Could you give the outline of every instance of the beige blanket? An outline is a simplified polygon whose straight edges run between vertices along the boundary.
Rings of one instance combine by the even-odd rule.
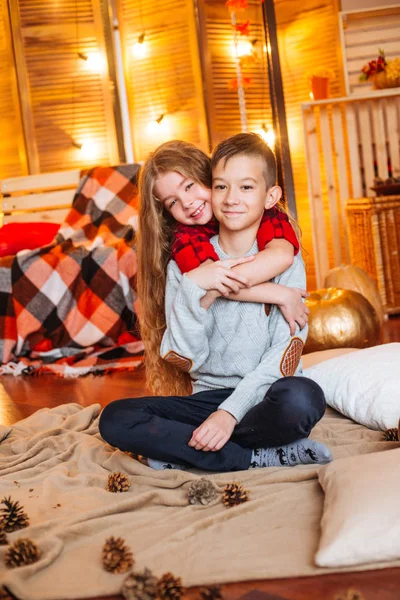
[[[0,581],[16,596],[24,600],[61,600],[117,593],[125,576],[107,573],[101,566],[101,550],[107,536],[122,536],[133,550],[137,569],[148,567],[158,575],[168,571],[181,576],[186,586],[245,580],[322,574],[328,570],[315,567],[313,560],[320,534],[319,525],[323,507],[323,494],[319,486],[316,467],[272,468],[229,474],[208,475],[221,490],[225,484],[234,480],[241,480],[250,492],[251,501],[238,507],[227,509],[218,501],[207,507],[187,505],[187,486],[200,474],[174,471],[155,471],[105,444],[99,436],[97,422],[100,405],[83,408],[76,404],[66,404],[53,409],[43,409],[13,426],[11,432],[0,427],[0,498],[8,495],[21,502],[30,518],[30,528],[10,534],[11,542],[20,537],[30,537],[41,547],[42,555],[38,563],[11,570],[4,567],[5,546],[0,546]],[[358,425],[330,410],[315,430],[312,437],[329,444],[335,458],[393,448],[392,444],[379,442],[381,434]],[[132,484],[128,492],[116,494],[105,491],[108,474],[117,469],[129,474]],[[400,561],[392,564],[366,565],[361,569],[399,565]]]

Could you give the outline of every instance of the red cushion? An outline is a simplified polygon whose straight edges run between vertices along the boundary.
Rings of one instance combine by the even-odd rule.
[[[50,243],[54,238],[60,228],[60,224],[48,223],[10,223],[0,228],[0,257],[15,254],[21,250],[30,249],[35,249]]]

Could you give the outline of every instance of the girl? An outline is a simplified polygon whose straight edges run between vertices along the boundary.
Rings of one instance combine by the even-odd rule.
[[[137,240],[138,262],[138,293],[141,300],[141,332],[145,347],[147,387],[155,394],[186,394],[190,392],[191,386],[189,377],[160,358],[159,351],[166,324],[165,319],[165,292],[167,265],[171,257],[171,246],[176,261],[182,272],[187,271],[188,260],[186,252],[196,256],[198,265],[202,259],[218,258],[208,239],[218,231],[212,220],[211,193],[211,169],[209,157],[194,145],[183,141],[171,141],[160,146],[147,160],[141,170],[139,185],[140,208]],[[232,261],[213,263],[202,267],[202,286],[206,289],[217,289],[223,296],[231,292],[230,297],[236,300],[278,305],[294,333],[297,322],[301,328],[306,325],[308,309],[302,301],[306,291],[270,283],[256,285],[268,281],[284,271],[293,261],[293,248],[298,250],[298,242],[289,223],[283,204],[279,202],[279,211],[275,210],[271,218],[270,211],[265,211],[257,237],[260,247],[268,246],[252,262],[238,261],[236,268]],[[187,204],[193,202],[204,206],[202,213],[191,218],[193,211],[185,212]],[[287,239],[273,239],[276,234]],[[185,226],[180,229],[178,221]],[[280,189],[276,185],[278,196]]]

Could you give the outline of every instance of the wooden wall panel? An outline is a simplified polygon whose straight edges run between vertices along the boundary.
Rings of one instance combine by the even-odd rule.
[[[163,142],[170,139],[183,139],[196,144],[205,150],[208,150],[208,138],[194,8],[193,0],[116,0],[119,22],[133,138],[135,160],[144,160],[149,152]],[[138,37],[144,33],[143,44],[138,44]],[[159,124],[155,121],[165,115]]]
[[[39,0],[17,0],[11,4],[12,24],[26,138],[29,155],[31,173],[120,162],[117,150],[111,91],[109,83],[99,0],[50,0],[46,2]],[[79,59],[78,53],[82,53],[88,60]]]
[[[7,0],[0,0],[0,74],[1,78],[0,109],[0,179],[27,174],[27,168],[18,94],[16,76],[9,23],[8,5]]]
[[[313,255],[311,214],[308,192],[301,104],[309,99],[309,86],[308,75],[316,68],[322,67],[332,69],[337,77],[331,84],[331,96],[343,96],[344,87],[338,19],[339,5],[338,0],[304,0],[300,3],[296,0],[275,0],[275,7],[278,31],[278,39],[284,89],[289,139],[295,186],[298,219],[303,233],[302,241],[307,269],[308,289],[315,289],[316,282]],[[324,205],[325,212],[328,216],[329,207]],[[328,182],[322,181],[325,190]],[[327,235],[331,237],[332,233],[329,229]],[[329,248],[333,252],[331,242]],[[329,194],[323,194],[326,199]]]
[[[229,88],[229,82],[236,77],[236,71],[234,55],[233,34],[229,11],[225,5],[225,0],[199,0],[201,46],[203,48],[205,69],[204,73],[210,118],[210,129],[212,146],[227,137],[241,131],[239,106],[237,91]],[[246,108],[249,131],[259,131],[263,123],[271,127],[272,123],[271,106],[269,96],[269,91],[261,3],[257,0],[250,0],[249,6],[245,11],[237,12],[237,23],[250,21],[250,36],[238,37],[240,44],[255,40],[254,49],[254,55],[257,61],[243,70],[243,75],[251,79],[250,86],[245,89]]]

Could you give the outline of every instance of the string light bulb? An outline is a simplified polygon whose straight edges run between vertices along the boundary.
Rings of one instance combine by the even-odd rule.
[[[232,47],[232,54],[233,58],[246,56],[251,54],[253,50],[253,46],[250,40],[238,40],[237,45],[233,44]]]
[[[145,32],[143,32],[138,36],[137,40],[133,46],[133,53],[134,57],[139,59],[144,58],[146,57],[147,53],[147,43],[145,42],[146,36]]]
[[[72,146],[79,150],[88,160],[95,159],[99,156],[101,151],[101,147],[99,143],[92,139],[87,138],[83,140],[72,140]]]
[[[275,144],[276,137],[275,133],[273,129],[268,127],[265,123],[263,123],[260,128],[257,132],[263,139],[270,148],[273,148]]]
[[[157,118],[153,120],[148,123],[147,128],[148,133],[157,136],[160,140],[160,136],[163,137],[171,134],[171,126],[170,119],[167,118],[167,113],[161,113]]]
[[[83,61],[84,68],[89,71],[97,73],[102,73],[105,69],[105,61],[103,55],[99,52],[94,51],[89,53],[81,52],[77,53],[78,57]]]

